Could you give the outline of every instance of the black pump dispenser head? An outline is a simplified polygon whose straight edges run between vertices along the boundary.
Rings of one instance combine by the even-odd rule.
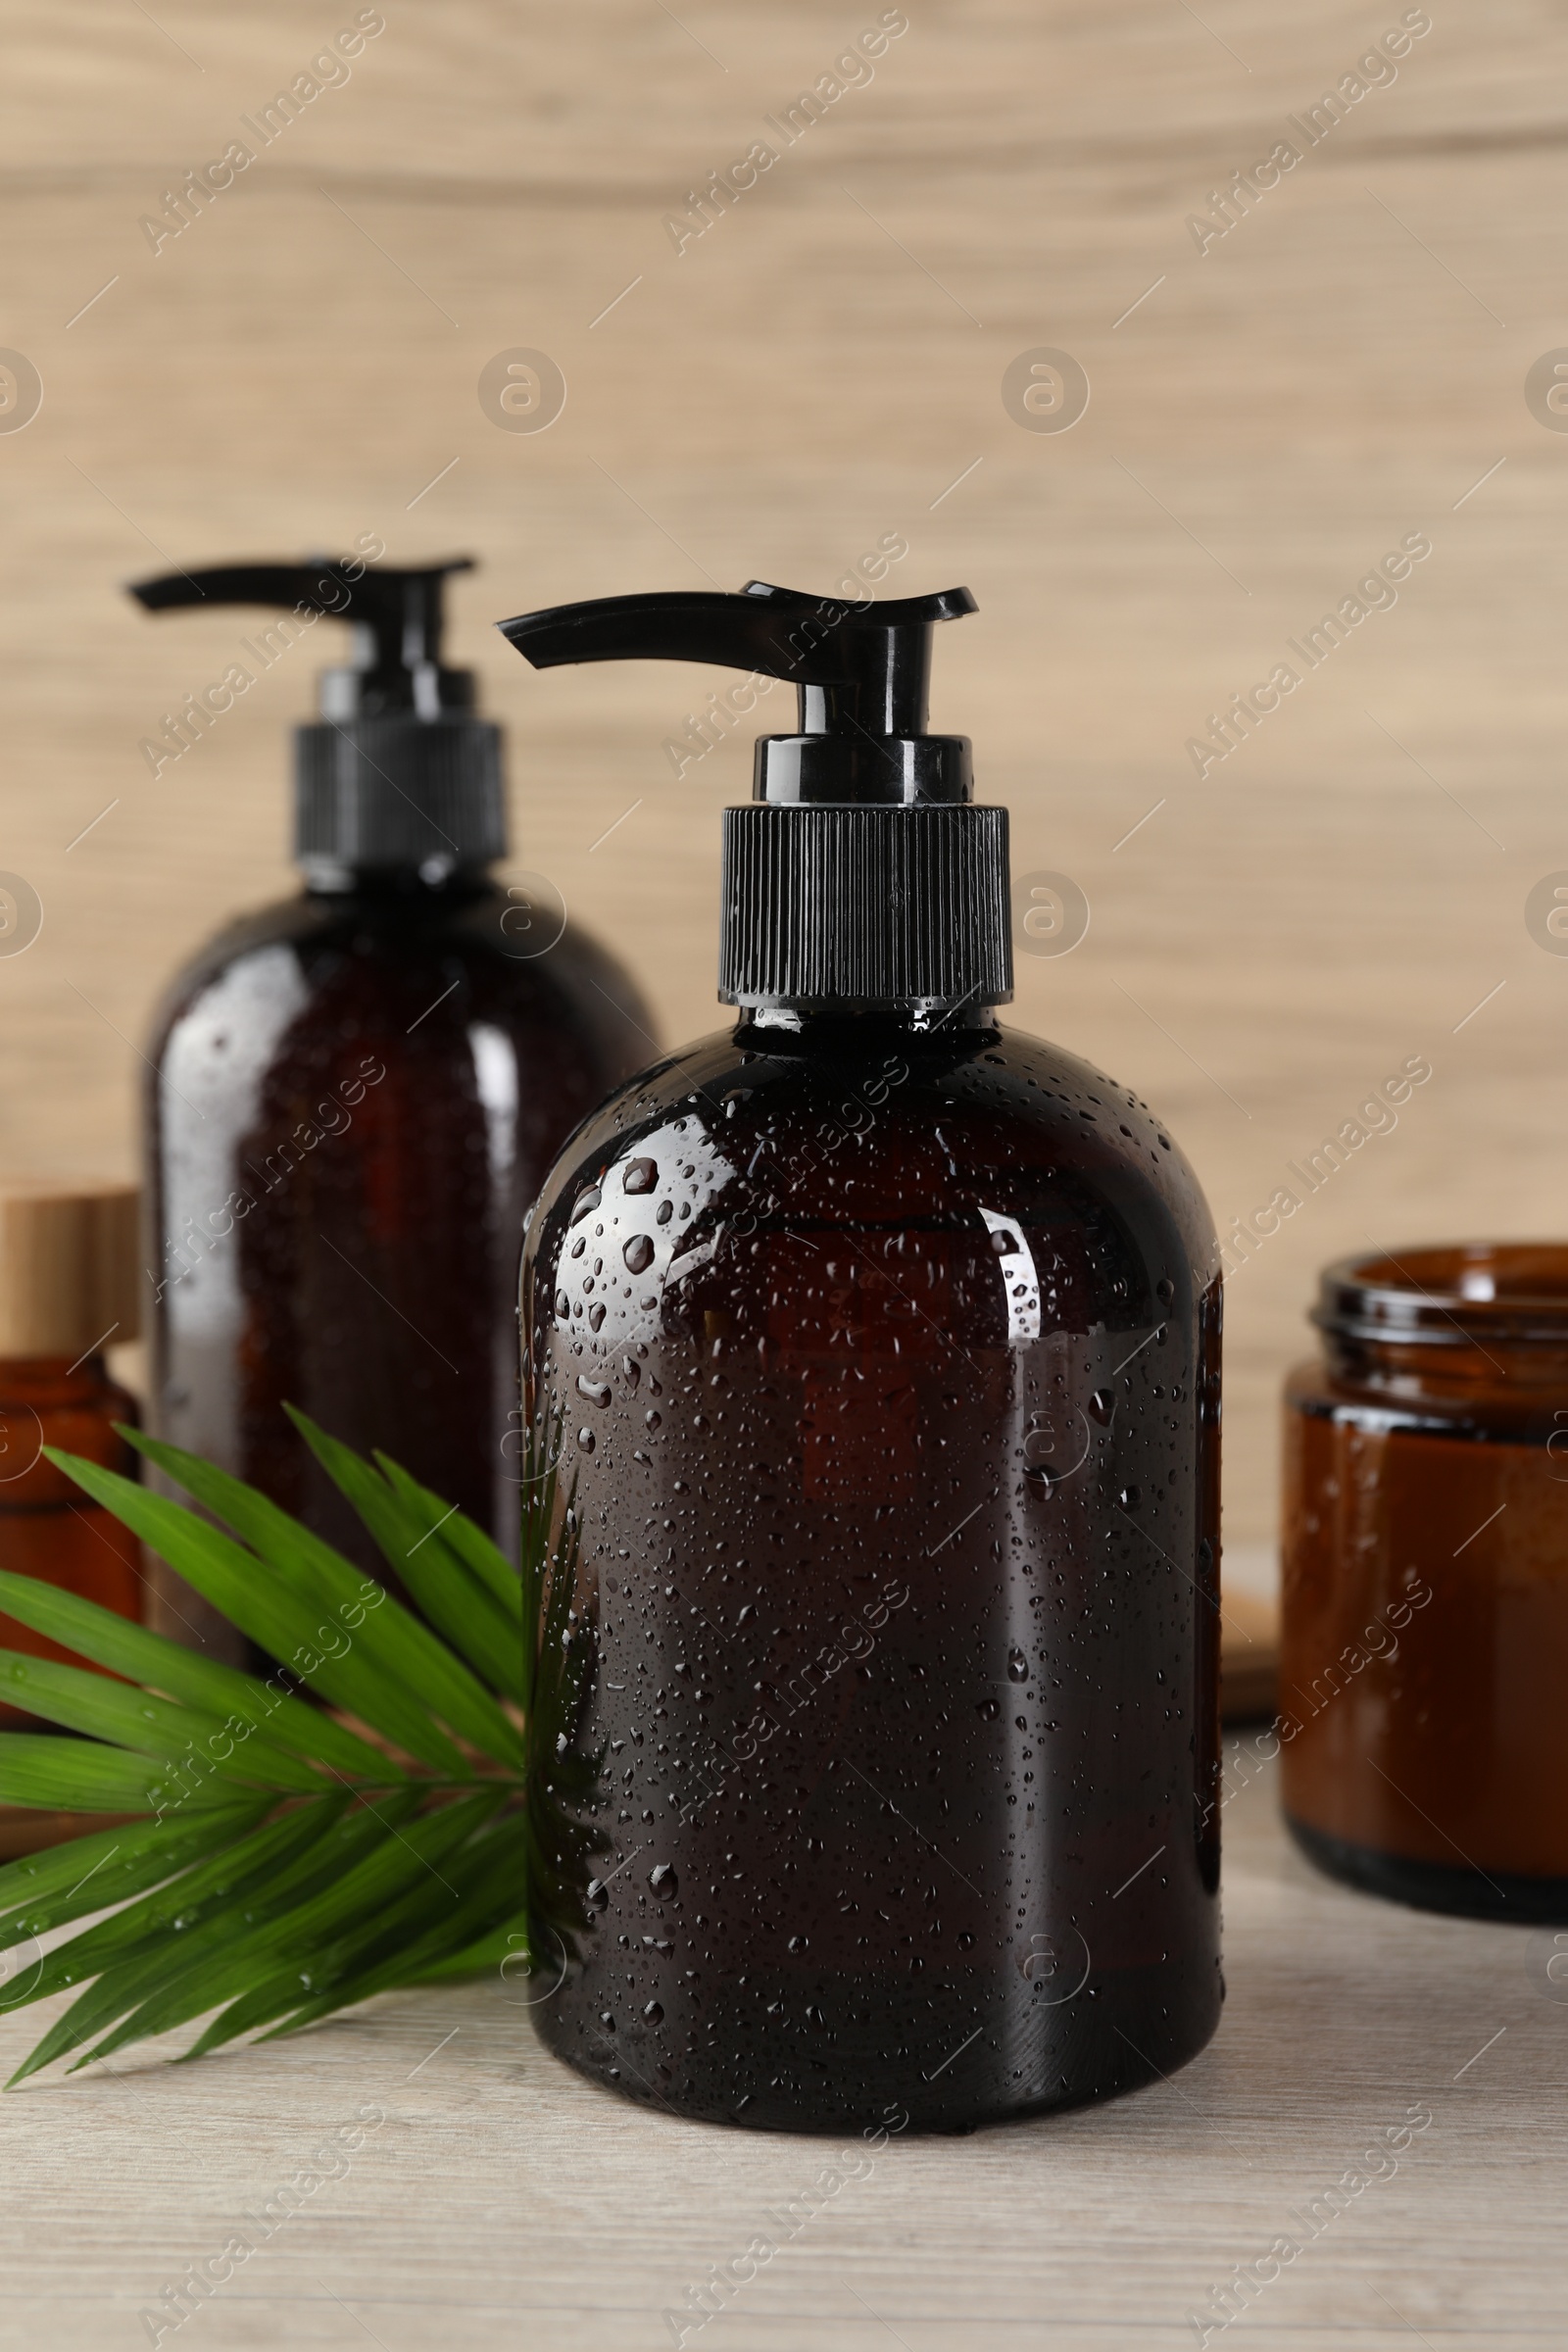
[[[674,593],[601,599],[502,621],[501,631],[535,667],[612,659],[674,659],[733,666],[797,684],[800,732],[758,739],[752,807],[725,809],[720,998],[747,1007],[950,1009],[996,1004],[1011,996],[1006,810],[973,805],[969,741],[926,732],[932,626],[977,610],[967,588],[865,605],[816,598],[753,580],[741,594]]]
[[[349,622],[354,632],[352,660],[318,674],[318,720],[295,733],[295,858],[309,869],[453,871],[489,863],[506,854],[500,729],[476,715],[473,674],[442,666],[443,589],[448,574],[474,568],[467,557],[416,568],[317,558],[298,564],[245,563],[133,582],[129,591],[148,612],[216,604],[276,606],[307,627],[323,615]],[[292,635],[271,646],[274,631],[264,631],[263,662],[273,661]]]

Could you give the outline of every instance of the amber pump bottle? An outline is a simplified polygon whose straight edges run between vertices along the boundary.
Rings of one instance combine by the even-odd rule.
[[[234,1470],[371,1568],[362,1532],[296,1439],[280,1407],[293,1401],[359,1449],[380,1447],[513,1546],[517,1523],[515,1262],[522,1213],[566,1133],[648,1052],[650,1018],[628,974],[531,890],[505,887],[489,870],[507,852],[500,729],[475,713],[473,677],[441,662],[442,589],[466,561],[413,569],[324,561],[222,567],[144,582],[132,591],[149,611],[219,604],[284,607],[295,632],[329,614],[354,628],[351,662],[321,675],[319,719],[296,731],[295,851],[306,884],[299,896],[231,924],[176,978],[157,1022],[146,1106],[154,1290],[152,1398],[159,1433]],[[195,1619],[219,1642],[222,1624],[182,1587],[172,1635]]]
[[[1006,811],[972,804],[968,742],[925,731],[931,627],[975,609],[966,589],[855,609],[754,583],[742,594],[613,598],[501,624],[533,664],[653,656],[726,664],[799,685],[800,732],[759,743],[754,805],[725,811],[720,989],[739,1024],[646,1069],[572,1137],[532,1213],[522,1266],[525,1388],[539,1476],[524,1558],[543,1561],[531,1909],[536,2020],[560,2056],[633,2098],[693,2117],[810,2131],[970,2127],[1111,2093],[1169,2072],[1206,2042],[1218,2016],[1216,1766],[1219,1302],[1211,1227],[1196,1180],[1157,1119],[1132,1095],[1062,1050],[1002,1030],[994,1009],[1010,996]]]

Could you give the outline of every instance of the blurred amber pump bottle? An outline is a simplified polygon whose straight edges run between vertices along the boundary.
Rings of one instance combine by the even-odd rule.
[[[1562,1728],[1568,1682],[1568,1245],[1474,1244],[1349,1258],[1326,1269],[1313,1318],[1324,1338],[1321,1360],[1298,1367],[1287,1386],[1283,1646],[1279,1719],[1285,1810],[1296,1838],[1322,1867],[1357,1886],[1415,1905],[1476,1916],[1568,1924],[1568,1746]]]
[[[104,1351],[138,1336],[140,1288],[137,1249],[138,1194],[132,1185],[23,1185],[8,1181],[0,1190],[0,1568],[43,1580],[136,1620],[141,1615],[142,1568],[135,1539],[53,1466],[42,1450],[52,1445],[134,1476],[136,1458],[113,1425],[139,1419],[135,1398],[109,1376]],[[46,1638],[0,1614],[0,1648],[59,1660],[72,1655]],[[0,1725],[45,1729],[0,1696]]]

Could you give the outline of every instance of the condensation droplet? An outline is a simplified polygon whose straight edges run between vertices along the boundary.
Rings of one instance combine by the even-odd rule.
[[[652,1157],[639,1157],[626,1164],[622,1179],[622,1191],[629,1195],[641,1195],[654,1191],[658,1180],[657,1164]]]
[[[653,1261],[655,1254],[655,1245],[650,1235],[638,1234],[629,1238],[623,1246],[622,1256],[628,1271],[635,1275],[643,1273]]]

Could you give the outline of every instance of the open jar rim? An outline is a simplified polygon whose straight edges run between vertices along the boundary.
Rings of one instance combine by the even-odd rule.
[[[1407,1346],[1465,1348],[1482,1339],[1561,1348],[1568,1344],[1568,1242],[1469,1242],[1390,1251],[1376,1250],[1341,1259],[1324,1269],[1310,1319],[1323,1331],[1344,1337]]]

